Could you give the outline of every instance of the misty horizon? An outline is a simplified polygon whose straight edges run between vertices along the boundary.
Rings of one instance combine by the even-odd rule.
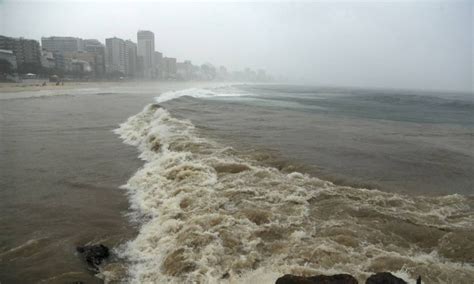
[[[116,37],[136,41],[136,31],[149,29],[155,33],[156,50],[181,61],[188,60],[198,64],[211,63],[217,66],[223,65],[232,70],[248,68],[265,70],[276,77],[287,77],[288,81],[320,85],[407,89],[444,90],[471,92],[473,87],[472,72],[472,24],[473,4],[469,1],[407,2],[350,2],[345,4],[324,2],[312,3],[297,2],[285,3],[223,3],[117,2],[65,2],[26,2],[4,1],[0,5],[1,24],[0,35],[37,39],[52,36],[68,36],[97,39],[105,43],[105,38]]]

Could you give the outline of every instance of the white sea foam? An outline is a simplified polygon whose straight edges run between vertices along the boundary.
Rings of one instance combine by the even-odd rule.
[[[414,280],[420,274],[427,283],[467,283],[474,278],[473,257],[474,253],[473,242],[474,220],[471,200],[461,195],[453,195],[442,197],[412,197],[372,190],[339,186],[301,173],[285,173],[271,167],[262,166],[250,159],[240,157],[227,147],[201,137],[190,121],[176,119],[166,110],[156,105],[148,105],[143,111],[127,120],[116,131],[125,142],[137,147],[146,163],[126,184],[132,210],[139,216],[143,217],[138,236],[119,249],[120,255],[128,261],[129,282],[134,283],[273,283],[277,277],[287,273],[302,275],[348,273],[355,275],[362,283],[372,272],[389,271],[407,280]],[[202,97],[214,95],[205,91],[186,90],[162,95],[160,102],[184,96]]]
[[[187,96],[197,98],[201,98],[224,97],[230,97],[243,96],[247,95],[243,93],[231,92],[216,92],[209,89],[189,88],[191,89],[187,89],[179,91],[172,91],[166,92],[162,94],[155,98],[157,103],[161,103],[182,97]]]

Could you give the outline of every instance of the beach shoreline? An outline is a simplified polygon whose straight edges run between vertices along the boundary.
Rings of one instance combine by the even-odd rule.
[[[50,82],[47,80],[26,80],[23,82],[0,82],[0,93],[11,92],[35,91],[44,90],[70,89],[93,86],[97,87],[110,85],[116,82],[67,82],[62,85],[58,85],[54,82]],[[46,86],[42,86],[43,82],[46,82]]]
[[[202,81],[97,81],[83,82],[77,81],[65,82],[57,86],[55,82],[50,82],[47,80],[26,80],[23,82],[18,83],[10,82],[0,82],[0,95],[3,93],[14,93],[51,90],[66,90],[86,88],[106,88],[126,86],[127,87],[150,87],[152,86],[157,87],[164,86],[165,88],[170,87],[174,90],[179,90],[185,88],[191,87],[214,86],[218,85],[241,84],[238,82]],[[46,85],[42,86],[45,81]]]
[[[0,189],[0,231],[9,232],[0,236],[1,249],[0,256],[0,281],[7,283],[34,283],[38,282],[59,283],[82,281],[89,283],[102,283],[101,279],[96,278],[76,254],[76,247],[99,242],[111,247],[115,247],[135,237],[136,227],[127,215],[130,211],[128,197],[120,188],[143,164],[134,148],[124,144],[112,131],[130,116],[135,114],[162,92],[207,85],[206,83],[180,82],[146,83],[140,90],[136,84],[123,83],[118,88],[111,83],[84,83],[53,87],[49,90],[30,86],[17,89],[25,91],[11,92],[16,88],[3,83],[0,89],[0,131],[1,135],[0,152]],[[120,91],[107,93],[111,90]]]
[[[137,95],[150,95],[150,100],[144,103],[152,102],[153,98],[166,91],[174,91],[192,88],[198,88],[213,87],[234,84],[238,83],[208,81],[124,81],[112,82],[108,81],[100,82],[68,82],[63,85],[56,86],[55,83],[49,83],[48,81],[46,86],[41,86],[42,82],[16,83],[0,83],[0,100],[11,99],[21,99],[33,97],[38,97],[64,95],[72,94],[73,95],[117,93],[132,93],[137,92]]]

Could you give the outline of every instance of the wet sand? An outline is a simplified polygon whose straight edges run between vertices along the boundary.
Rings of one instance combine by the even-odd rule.
[[[7,93],[16,92],[14,93],[29,91],[54,90],[67,90],[80,88],[91,87],[101,87],[112,86],[116,84],[116,82],[67,82],[62,85],[56,85],[56,83],[43,80],[33,79],[35,80],[24,80],[23,82],[15,83],[0,82],[0,95]],[[46,82],[46,86],[42,86],[43,82]],[[122,84],[128,84],[127,82]]]

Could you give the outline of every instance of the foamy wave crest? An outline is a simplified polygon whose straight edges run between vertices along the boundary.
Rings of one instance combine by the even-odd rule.
[[[230,97],[243,96],[246,94],[234,92],[217,92],[207,89],[190,88],[192,89],[188,89],[177,91],[172,91],[166,92],[155,98],[156,103],[161,103],[182,97],[187,96],[197,98],[201,98],[224,97]]]
[[[202,137],[190,121],[176,119],[162,107],[152,104],[125,122],[116,131],[125,142],[139,148],[145,164],[126,184],[132,210],[143,218],[138,236],[119,249],[119,253],[128,263],[129,278],[123,281],[134,283],[272,283],[285,272],[302,275],[344,273],[355,275],[362,283],[372,272],[389,271],[409,281],[421,274],[426,283],[467,283],[474,278],[473,258],[474,254],[474,220],[471,199],[458,195],[439,197],[412,197],[372,190],[340,186],[300,173],[285,173],[271,167],[262,166],[250,159],[241,157],[233,149]]]

